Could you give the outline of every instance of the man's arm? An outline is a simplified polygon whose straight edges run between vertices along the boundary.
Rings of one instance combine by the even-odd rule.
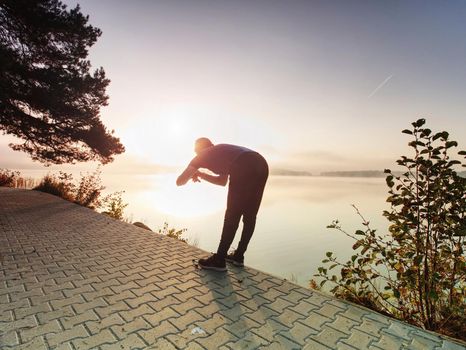
[[[200,171],[198,171],[197,176],[202,179],[216,185],[224,186],[227,184],[228,180],[228,175],[218,175],[216,176],[207,174]]]
[[[193,176],[193,175],[197,173],[198,171],[196,168],[189,165],[188,166],[177,179],[176,182],[177,186],[181,186],[186,184]]]

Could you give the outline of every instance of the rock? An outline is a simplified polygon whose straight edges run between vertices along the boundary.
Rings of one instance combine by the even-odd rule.
[[[151,228],[148,227],[148,226],[141,222],[135,222],[132,224],[138,227],[142,228],[146,230],[152,231]]]

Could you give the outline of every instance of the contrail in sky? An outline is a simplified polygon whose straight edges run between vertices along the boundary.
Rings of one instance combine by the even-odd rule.
[[[394,76],[392,75],[389,76],[381,83],[376,87],[368,97],[369,98],[370,98],[375,95],[378,91],[379,90],[384,86],[386,85],[389,80]]]

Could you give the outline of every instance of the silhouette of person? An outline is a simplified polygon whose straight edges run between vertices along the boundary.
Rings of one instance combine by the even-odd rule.
[[[199,259],[198,266],[205,269],[220,271],[226,271],[226,261],[238,266],[244,266],[244,256],[255,228],[257,214],[262,198],[269,171],[267,162],[259,153],[244,147],[228,144],[219,144],[215,145],[207,138],[200,138],[195,141],[195,151],[196,155],[177,179],[176,184],[180,186],[185,184],[190,180],[197,182],[204,180],[217,185],[225,186],[229,180],[227,203],[220,243],[216,254],[204,259]],[[227,254],[235,236],[241,217],[243,221],[243,228],[241,238],[237,248],[233,254]],[[207,169],[216,175],[211,175],[198,169]]]

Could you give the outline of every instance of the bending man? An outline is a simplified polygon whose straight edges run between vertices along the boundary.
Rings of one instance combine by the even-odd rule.
[[[178,186],[186,184],[190,179],[196,182],[204,180],[217,185],[225,186],[229,180],[227,206],[221,238],[217,252],[208,258],[199,260],[198,264],[201,268],[219,271],[226,271],[225,260],[237,266],[244,266],[244,254],[255,229],[256,217],[261,201],[269,170],[266,160],[258,153],[245,147],[227,144],[220,144],[214,145],[208,138],[201,138],[195,141],[195,151],[197,155],[178,178],[176,182]],[[241,217],[243,221],[243,230],[238,247],[233,254],[227,255],[236,233]],[[207,169],[217,175],[210,175],[198,169]]]

